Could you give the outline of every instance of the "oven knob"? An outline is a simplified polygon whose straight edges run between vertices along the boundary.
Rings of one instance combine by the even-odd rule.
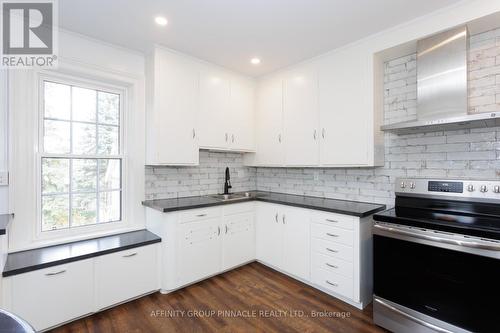
[[[480,188],[480,192],[484,193],[488,191],[487,186],[486,185],[482,185]]]
[[[415,183],[414,182],[410,182],[410,189],[415,189]]]
[[[406,183],[405,182],[401,182],[400,186],[402,189],[406,188]]]
[[[500,193],[500,186],[499,185],[495,185],[493,189],[493,192],[496,193]]]
[[[473,185],[472,184],[467,186],[467,190],[470,192],[473,192],[475,189]]]

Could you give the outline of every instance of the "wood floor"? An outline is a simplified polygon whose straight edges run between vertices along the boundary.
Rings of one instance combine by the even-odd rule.
[[[387,332],[373,324],[371,305],[362,311],[258,263],[253,263],[209,279],[167,295],[156,293],[79,320],[53,330],[58,333],[73,332],[103,333],[118,332],[249,332],[333,332],[344,333]],[[341,317],[312,317],[318,314]]]

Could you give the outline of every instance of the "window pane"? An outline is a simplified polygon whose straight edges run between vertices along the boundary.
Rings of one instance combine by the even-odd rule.
[[[51,82],[44,81],[44,118],[53,118],[69,120],[70,118],[70,86]]]
[[[80,154],[84,155],[87,154],[96,154],[96,125],[81,123],[73,123],[73,146],[72,148],[73,154]]]
[[[105,126],[99,125],[98,128],[99,141],[98,154],[102,154],[115,155],[119,153],[119,128],[115,126]]]
[[[101,190],[120,189],[121,187],[121,161],[117,159],[100,159],[99,162],[99,187]]]
[[[101,123],[111,124],[118,125],[119,123],[119,117],[120,113],[119,104],[119,95],[115,94],[102,92],[98,92],[98,122]]]
[[[72,192],[84,192],[97,191],[97,160],[93,159],[73,159],[72,170]]]
[[[53,193],[60,193],[69,192],[69,160],[61,158],[42,158],[42,194]]]
[[[89,89],[74,87],[72,87],[72,112],[73,120],[77,121],[96,122],[96,91]]]
[[[68,228],[69,224],[69,195],[56,195],[52,196],[42,196],[42,231],[52,230],[59,229]]]
[[[72,226],[80,226],[92,224],[96,224],[96,196],[95,192],[90,194],[74,194],[72,197]]]
[[[70,153],[70,122],[61,121],[45,120],[44,123],[44,151],[48,153]]]
[[[103,192],[99,193],[99,216],[100,222],[104,222],[119,221],[121,218],[121,208],[120,210],[121,202],[121,191],[113,191],[111,192]]]

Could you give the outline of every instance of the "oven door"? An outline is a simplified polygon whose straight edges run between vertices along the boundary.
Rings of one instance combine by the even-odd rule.
[[[398,309],[404,309],[423,314],[422,318],[431,317],[469,331],[478,332],[498,332],[500,325],[500,317],[497,304],[500,300],[500,248],[493,243],[465,239],[459,240],[452,236],[402,227],[375,225],[374,230],[374,292],[377,306],[377,298],[389,301],[388,303],[403,306]],[[411,318],[416,316],[405,316]]]

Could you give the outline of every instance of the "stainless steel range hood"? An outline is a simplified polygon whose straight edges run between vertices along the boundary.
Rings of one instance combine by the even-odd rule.
[[[500,113],[468,113],[468,96],[467,83],[468,73],[467,69],[468,51],[468,33],[467,26],[462,26],[419,41],[417,45],[417,120],[381,126],[381,130],[395,132],[400,134],[483,127],[500,126]]]

